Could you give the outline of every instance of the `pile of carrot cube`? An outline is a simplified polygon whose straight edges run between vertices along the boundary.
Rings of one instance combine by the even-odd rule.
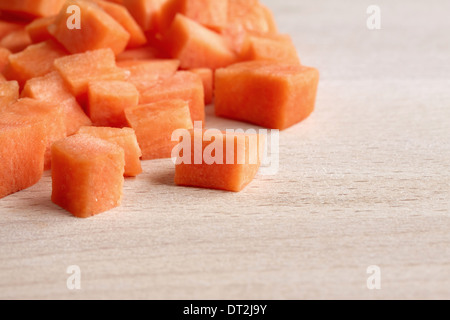
[[[45,170],[52,170],[52,201],[78,217],[89,217],[121,205],[124,177],[136,177],[142,173],[141,160],[170,158],[177,143],[172,140],[173,131],[183,129],[192,134],[192,142],[199,130],[194,130],[196,122],[206,126],[205,106],[214,103],[217,116],[251,123],[266,128],[283,130],[307,118],[314,109],[319,76],[317,69],[302,65],[290,35],[279,34],[272,12],[256,0],[0,0],[0,198],[30,187],[40,180]],[[175,181],[176,185],[218,189],[239,192],[254,179],[261,162],[260,157],[253,163],[240,162],[236,157],[234,163],[175,163]],[[248,156],[248,147],[254,137],[221,132],[213,138],[204,139],[205,130],[200,130],[201,151],[208,148],[212,140],[225,146],[233,145],[233,153]],[[256,135],[258,154],[264,148],[263,137]],[[183,154],[189,158],[194,154]]]

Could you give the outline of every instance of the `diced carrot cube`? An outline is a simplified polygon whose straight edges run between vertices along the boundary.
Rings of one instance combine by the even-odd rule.
[[[139,102],[139,93],[135,86],[129,82],[119,81],[94,81],[89,83],[88,90],[88,114],[94,125],[99,126],[123,128],[128,125],[124,111],[127,108],[137,106]]]
[[[168,1],[166,0],[154,0],[150,1],[146,0],[123,0],[123,4],[128,10],[134,18],[144,31],[148,31],[150,30],[155,31],[159,31],[159,22],[161,18],[162,10],[163,5]]]
[[[107,13],[112,17],[130,34],[130,38],[127,47],[132,48],[139,47],[143,45],[147,42],[146,36],[141,28],[134,19],[129,12],[124,6],[109,2],[101,0],[95,0],[95,4],[96,3]]]
[[[131,83],[137,88],[139,92],[143,92],[151,87],[155,85],[155,81],[168,78],[174,75],[178,69],[180,64],[179,60],[138,60],[118,61],[117,66],[126,70],[131,73],[128,80]]]
[[[7,79],[13,80],[17,80],[22,87],[28,79],[42,76],[54,70],[53,64],[56,59],[66,56],[66,52],[59,44],[49,39],[48,41],[37,44],[30,45],[23,51],[9,56],[9,63],[6,67],[4,73]]]
[[[165,35],[165,44],[169,53],[175,58],[180,60],[182,68],[186,69],[199,68],[206,68],[215,69],[227,66],[236,61],[236,56],[228,46],[226,42],[221,35],[214,32],[194,21],[180,14],[177,14],[171,26]]]
[[[52,201],[75,216],[81,218],[87,218],[114,208],[121,204],[124,181],[124,150],[116,144],[84,134],[77,134],[54,143],[52,147]]]
[[[0,2],[0,10],[6,12],[18,14],[22,16],[29,17],[44,17],[54,15],[58,13],[62,7],[65,0],[5,0]]]
[[[221,133],[222,132],[211,132],[193,129],[188,137],[190,141],[181,141],[182,149],[176,163],[175,183],[180,186],[185,186],[215,189],[237,192],[241,191],[253,180],[257,173],[261,162],[265,139],[261,135]]]
[[[41,119],[31,118],[25,119],[14,114],[3,112],[0,118],[0,199],[6,196],[25,189],[34,185],[41,179],[44,167],[44,155],[46,147],[43,137],[45,136],[45,128]]]
[[[156,84],[142,93],[140,101],[141,104],[146,104],[166,100],[180,99],[188,102],[192,121],[205,121],[205,109],[203,84],[201,78],[197,75],[193,73],[185,71],[177,71],[175,75],[169,78],[161,80]]]
[[[56,18],[56,16],[48,16],[50,17],[45,17],[36,19],[34,20],[26,26],[26,30],[29,35],[30,38],[33,43],[39,43],[47,40],[52,39],[52,35],[50,34],[48,30],[48,26],[54,23]]]
[[[188,103],[182,100],[167,100],[151,104],[141,105],[133,108],[129,108],[124,111],[131,127],[135,130],[139,145],[142,151],[142,160],[148,160],[166,158],[171,158],[172,150],[176,145],[172,140],[173,131],[180,129],[192,129],[193,125],[190,115]]]
[[[298,56],[296,48],[289,35],[258,34],[259,33],[248,33],[245,39],[240,55],[241,60],[245,61],[260,60],[269,60],[281,62],[288,64],[300,64],[300,60]]]
[[[2,81],[4,82],[0,82],[0,112],[5,109],[11,104],[17,101],[19,97],[19,85],[17,81]]]
[[[63,138],[66,136],[66,129],[64,120],[62,110],[59,106],[28,98],[23,98],[12,104],[8,108],[3,111],[7,113],[12,113],[23,118],[25,122],[32,121],[40,121],[43,123],[45,130],[45,134],[40,137],[46,142],[46,149],[44,157],[44,169],[47,170],[51,168],[51,146],[54,142]]]
[[[126,72],[116,66],[114,52],[110,49],[99,49],[99,50],[84,52],[86,53],[76,54],[60,58],[55,60],[54,65],[61,75],[72,93],[77,97],[86,93],[87,95],[88,83],[93,81],[108,80],[125,80],[127,76]]]
[[[198,75],[199,75],[202,80],[204,89],[205,103],[207,105],[212,103],[213,101],[213,87],[214,75],[212,70],[207,68],[200,68],[198,69],[194,69],[188,70]]]
[[[4,37],[0,40],[0,46],[9,50],[13,53],[15,53],[19,52],[23,50],[32,43],[27,31],[23,28],[13,31]]]
[[[162,15],[160,26],[161,30],[166,30],[171,24],[177,13],[180,13],[204,26],[214,30],[220,30],[226,26],[228,21],[228,0],[169,0],[163,7]]]
[[[92,50],[110,48],[116,55],[123,52],[128,43],[131,35],[113,18],[103,10],[99,6],[92,2],[84,0],[68,0],[65,4],[59,15],[55,18],[55,23],[48,27],[49,32],[71,53],[80,53]],[[72,13],[66,13],[72,5],[76,5],[80,10],[80,28],[68,28],[68,24],[71,20]]]
[[[94,127],[84,127],[80,128],[79,133],[86,134],[112,142],[123,148],[125,156],[125,169],[124,176],[129,177],[135,177],[142,173],[142,168],[140,158],[142,153],[138,144],[136,135],[134,130],[130,128],[121,128]]]
[[[285,129],[307,118],[314,109],[319,77],[319,73],[316,69],[304,66],[283,64],[265,61],[254,61],[241,63],[222,69],[217,70],[215,76],[215,107],[216,115],[237,120],[245,121],[273,129]]]
[[[88,126],[92,124],[90,119],[85,113],[74,97],[69,91],[62,78],[58,72],[54,71],[42,77],[34,78],[27,81],[22,92],[22,97],[27,97],[47,102],[53,104],[61,106],[65,120],[65,123],[68,136],[75,133],[83,126]]]

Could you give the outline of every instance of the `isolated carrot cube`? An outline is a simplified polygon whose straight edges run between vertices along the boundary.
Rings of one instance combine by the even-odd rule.
[[[0,2],[0,10],[6,12],[13,13],[28,17],[43,17],[57,14],[64,4],[65,0],[5,0]]]
[[[88,114],[94,125],[98,126],[113,127],[121,128],[127,126],[127,122],[124,111],[127,108],[137,106],[139,102],[139,93],[135,86],[129,82],[119,81],[94,81],[89,83],[88,88]]]
[[[74,97],[69,91],[68,87],[65,85],[64,81],[58,72],[54,71],[42,77],[34,78],[27,81],[22,92],[22,97],[27,97],[57,105],[61,107],[65,122],[67,135],[71,135],[77,132],[80,127],[91,125],[92,123],[88,116],[85,113]]]
[[[262,159],[262,153],[264,149],[264,136],[256,134],[240,134],[216,132],[209,134],[205,131],[195,129],[190,132],[190,141],[182,143],[183,147],[187,145],[190,148],[180,150],[180,155],[177,160],[175,176],[175,181],[176,185],[204,188],[217,189],[238,192],[242,190],[253,180],[259,169]]]
[[[213,95],[214,79],[214,75],[212,70],[207,68],[199,68],[197,69],[190,69],[189,71],[194,73],[195,74],[199,75],[203,83],[205,100],[205,104],[207,105],[212,103],[213,101]]]
[[[9,63],[6,67],[4,72],[6,77],[11,80],[17,80],[22,87],[28,79],[42,76],[54,70],[53,65],[54,61],[59,58],[67,55],[66,51],[58,44],[51,40],[49,40],[41,43],[30,45],[24,50],[18,53],[9,56]]]
[[[124,176],[129,177],[135,177],[142,173],[142,169],[140,160],[142,153],[138,144],[135,132],[132,128],[123,128],[95,127],[92,126],[88,127],[81,127],[78,133],[86,134],[114,143],[123,148],[125,157],[125,167]]]
[[[222,67],[228,66],[236,61],[236,56],[228,46],[226,42],[221,35],[214,32],[201,25],[195,21],[188,18],[180,14],[177,14],[171,26],[165,35],[164,40],[168,52],[175,58],[180,60],[182,68],[186,69],[199,68],[205,68],[216,69]]]
[[[55,20],[54,24],[50,25],[48,29],[51,34],[71,53],[81,53],[87,51],[106,48],[110,48],[116,55],[125,50],[130,38],[130,34],[113,18],[97,5],[93,2],[84,0],[68,0]],[[67,13],[69,7],[75,5],[80,9],[80,28],[68,28],[68,22],[71,22],[73,13]]]
[[[114,52],[110,49],[100,49],[93,51],[88,51],[84,53],[76,54],[60,58],[55,60],[54,65],[57,71],[59,72],[73,94],[77,97],[86,93],[87,95],[88,83],[93,81],[110,80],[125,80],[127,76],[127,72],[121,69],[116,66]]]
[[[32,186],[38,182],[42,177],[44,166],[44,155],[46,147],[43,137],[45,134],[45,128],[43,123],[40,119],[32,118],[26,118],[4,112],[0,118],[0,199],[6,196]]]
[[[160,60],[130,60],[117,62],[117,66],[126,70],[130,73],[127,81],[133,84],[141,93],[148,89],[156,84],[155,81],[172,77],[178,69],[180,64],[179,60],[162,59]]]
[[[0,81],[0,112],[5,109],[7,109],[9,105],[15,102],[16,102],[19,97],[19,85],[17,81]]]
[[[187,102],[182,100],[168,100],[139,106],[133,108],[129,108],[124,111],[131,127],[135,130],[139,145],[142,151],[142,160],[148,160],[166,158],[170,158],[172,153],[172,149],[176,146],[176,142],[173,142],[171,138],[174,131],[178,129],[193,129],[193,124],[190,115],[189,107]]]
[[[218,116],[244,121],[270,128],[283,130],[301,121],[309,116],[314,109],[319,77],[319,73],[316,69],[304,66],[283,64],[265,61],[253,61],[233,65],[227,68],[217,70],[215,76],[215,111]]]
[[[120,205],[122,197],[124,178],[124,150],[116,144],[84,134],[77,134],[54,143],[52,147],[52,201],[75,216],[81,218],[87,218],[114,208]]]

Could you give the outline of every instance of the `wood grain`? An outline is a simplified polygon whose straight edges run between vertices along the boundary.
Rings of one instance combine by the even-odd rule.
[[[366,27],[368,1],[284,1],[263,1],[274,10],[281,31],[292,34],[304,64],[318,67],[322,74],[316,112],[305,122],[281,133],[279,174],[272,176],[260,176],[240,194],[175,187],[173,181],[174,168],[170,160],[145,162],[143,176],[126,181],[123,207],[87,220],[75,219],[50,202],[51,180],[48,174],[34,187],[0,200],[0,299],[261,299],[450,299],[450,62],[449,20],[450,4],[447,0],[422,2],[398,1],[377,1],[382,10],[382,30],[370,32]],[[70,291],[66,286],[68,265],[79,265],[82,272],[82,290]],[[366,268],[377,264],[381,269],[382,290],[368,291]],[[250,128],[245,124],[214,118],[212,106],[207,108],[209,127],[230,128]]]

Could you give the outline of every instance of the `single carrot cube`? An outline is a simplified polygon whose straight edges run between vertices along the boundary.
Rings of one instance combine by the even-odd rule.
[[[0,1],[0,10],[5,12],[17,14],[21,16],[28,17],[44,17],[54,15],[58,13],[64,4],[65,0],[8,0],[4,1]]]
[[[175,185],[215,189],[237,192],[241,191],[253,180],[257,173],[261,163],[265,140],[262,135],[253,134],[236,134],[217,132],[209,132],[195,129],[191,131],[190,136],[184,137],[180,145],[182,150],[178,150],[180,154],[177,160],[175,175]],[[184,141],[187,137],[189,141]]]
[[[114,208],[121,204],[124,181],[124,150],[116,144],[84,134],[77,134],[54,143],[52,147],[52,202],[80,218],[87,218]]]
[[[54,23],[48,27],[49,32],[71,53],[80,53],[92,50],[110,48],[116,55],[125,50],[130,38],[130,34],[113,18],[97,5],[91,1],[81,0],[68,0],[59,14],[56,18]],[[73,13],[69,10],[71,6],[77,6],[80,10],[80,28],[68,28],[68,23],[71,22]]]
[[[59,72],[73,94],[77,97],[87,93],[88,83],[93,81],[110,80],[124,80],[128,77],[127,72],[121,69],[116,66],[114,52],[110,49],[100,49],[93,51],[88,51],[84,53],[67,56],[55,60],[54,65],[57,71]]]
[[[199,75],[202,80],[204,89],[205,103],[207,105],[212,103],[213,101],[213,95],[214,77],[213,72],[211,69],[205,68],[200,68],[198,69],[190,69],[189,71]]]
[[[9,63],[6,67],[4,73],[7,79],[13,80],[17,80],[22,87],[28,79],[42,76],[54,70],[53,65],[54,61],[59,58],[67,55],[66,51],[55,42],[49,39],[48,41],[37,44],[30,45],[23,51],[9,56]]]
[[[169,0],[163,7],[161,17],[160,28],[165,31],[171,24],[177,13],[180,13],[189,18],[208,28],[219,31],[223,28],[227,26],[228,20],[228,0]]]
[[[314,68],[296,65],[290,65],[265,61],[254,61],[233,65],[227,68],[217,70],[215,76],[215,111],[218,116],[244,121],[270,128],[283,130],[307,118],[314,111],[315,101],[319,78],[319,72]]]
[[[128,125],[124,111],[127,108],[137,106],[139,102],[139,93],[135,86],[129,82],[119,81],[94,81],[89,83],[88,90],[88,114],[94,125],[98,126],[115,127],[121,128]]]
[[[263,60],[269,60],[276,61],[288,64],[296,64],[300,65],[300,60],[298,56],[296,48],[289,35],[285,35],[259,34],[254,32],[252,33],[248,33],[244,41],[240,54],[240,58],[242,61]]]
[[[145,44],[147,41],[146,37],[143,31],[125,7],[121,5],[101,0],[95,0],[95,3],[100,6],[103,10],[116,20],[130,35],[130,38],[128,43],[127,48],[132,48],[139,47]]]
[[[129,108],[124,111],[131,127],[135,130],[139,145],[142,151],[142,160],[148,160],[166,158],[170,158],[176,143],[172,141],[172,134],[174,130],[181,129],[192,129],[193,126],[187,101],[179,100],[167,100],[151,104],[141,105],[133,108]]]
[[[190,72],[184,71],[178,71],[172,77],[161,80],[153,86],[142,93],[141,92],[140,104],[147,104],[165,100],[180,99],[186,101],[189,105],[192,121],[205,121],[205,109],[203,84],[200,76]]]
[[[17,101],[19,97],[19,85],[17,81],[0,81],[0,112],[5,109],[11,104]]]
[[[179,60],[161,59],[163,60],[135,60],[121,61],[117,62],[117,66],[126,70],[131,74],[127,80],[137,88],[139,92],[143,92],[156,84],[155,81],[172,77],[178,69],[180,64]]]
[[[83,134],[87,134],[114,143],[123,148],[125,157],[125,167],[124,176],[129,177],[135,177],[142,173],[142,168],[140,158],[142,153],[138,144],[136,135],[134,130],[130,128],[122,128],[94,127],[81,127],[78,133]]]
[[[43,123],[45,130],[45,135],[41,137],[46,142],[46,149],[44,157],[44,169],[48,171],[51,167],[51,146],[54,142],[66,137],[66,129],[63,112],[62,108],[60,106],[41,101],[28,98],[22,98],[9,106],[4,112],[11,113],[24,118],[24,121],[33,121],[32,119],[38,119],[34,121],[41,121]]]
[[[7,49],[13,53],[16,53],[21,51],[28,47],[32,43],[30,38],[25,28],[21,28],[21,29],[16,30],[3,37],[0,41],[0,47],[6,48]]]
[[[92,124],[91,120],[90,120],[69,90],[64,81],[58,72],[54,71],[42,77],[34,78],[27,81],[22,92],[22,97],[27,97],[57,105],[58,105],[62,108],[66,127],[66,134],[69,136],[75,133],[83,126],[88,126]]]
[[[28,117],[27,119],[7,112],[2,112],[0,119],[0,199],[6,196],[25,189],[34,185],[41,179],[44,168],[44,155],[46,147],[43,137],[45,137],[45,129],[42,120]]]
[[[236,56],[233,51],[229,48],[226,42],[221,35],[210,30],[196,22],[180,14],[177,14],[171,26],[165,35],[164,40],[168,52],[175,58],[180,60],[181,64],[181,68],[187,69],[198,68],[205,68],[216,69],[222,67],[228,66],[236,61]]]
[[[56,18],[56,16],[51,16],[47,17],[39,18],[34,20],[26,26],[26,30],[30,38],[33,43],[38,43],[46,41],[52,39],[52,35],[50,34],[48,30],[48,26],[54,23]]]

